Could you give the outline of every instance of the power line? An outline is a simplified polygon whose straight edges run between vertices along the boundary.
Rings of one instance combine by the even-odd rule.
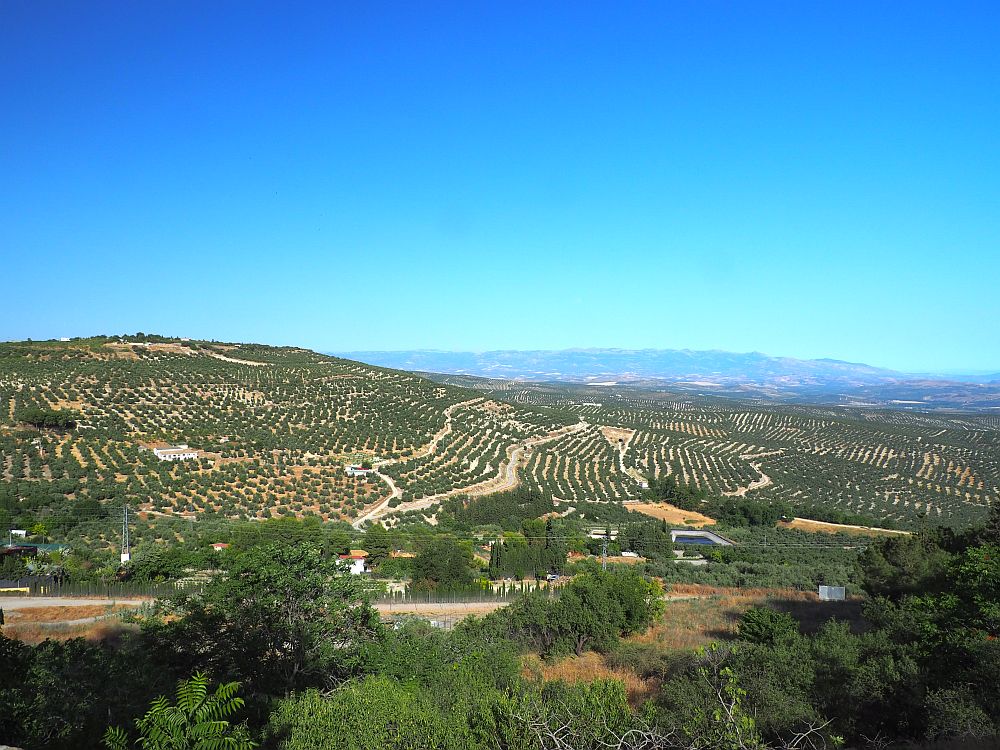
[[[123,512],[122,533],[123,543],[120,559],[121,563],[126,563],[130,561],[129,529],[128,520],[128,515],[129,507],[126,503],[123,507]]]

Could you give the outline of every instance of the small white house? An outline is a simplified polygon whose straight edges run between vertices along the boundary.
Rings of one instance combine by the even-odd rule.
[[[350,564],[349,570],[350,574],[359,575],[367,572],[367,552],[363,550],[359,550],[351,549],[348,554],[343,555],[339,555],[339,559]]]
[[[168,461],[173,461],[195,459],[199,458],[199,451],[195,449],[190,449],[188,445],[184,444],[175,446],[159,447],[153,449],[154,455],[161,460]]]
[[[373,469],[365,469],[359,464],[353,464],[345,467],[345,474],[348,476],[355,477],[359,476],[366,477],[374,471]]]

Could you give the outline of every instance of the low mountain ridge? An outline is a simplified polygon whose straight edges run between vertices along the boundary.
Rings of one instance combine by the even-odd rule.
[[[424,350],[390,352],[360,351],[345,353],[341,356],[378,365],[417,372],[476,376],[524,382],[556,382],[580,384],[619,384],[653,388],[670,388],[684,392],[714,393],[728,397],[775,402],[978,411],[1000,409],[1000,385],[995,375],[954,377],[909,374],[865,364],[826,358],[808,360],[770,356],[758,352],[736,353],[715,350],[627,349],[572,349],[562,350],[455,352]]]
[[[717,350],[627,349],[570,349],[520,351],[502,350],[477,353],[424,350],[391,352],[359,351],[343,353],[344,357],[402,369],[508,378],[518,380],[561,380],[565,382],[585,382],[611,377],[625,382],[646,379],[681,381],[685,379],[710,377],[720,382],[753,382],[761,384],[778,379],[793,380],[805,383],[877,383],[906,378],[903,374],[892,370],[832,359],[804,360],[786,357],[773,357],[758,352],[736,353]]]

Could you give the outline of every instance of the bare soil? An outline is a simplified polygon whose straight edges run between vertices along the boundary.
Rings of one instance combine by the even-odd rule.
[[[685,510],[666,503],[624,503],[625,508],[650,516],[659,520],[663,520],[670,524],[697,527],[716,524],[715,520],[703,514],[693,511]]]
[[[818,521],[800,518],[795,518],[789,522],[779,522],[778,526],[810,532],[823,533],[843,533],[869,536],[892,535],[908,535],[912,532],[880,528]]]

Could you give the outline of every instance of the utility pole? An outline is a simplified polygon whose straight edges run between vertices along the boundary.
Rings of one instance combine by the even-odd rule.
[[[128,517],[129,507],[127,503],[123,505],[122,537],[123,542],[120,560],[122,564],[128,563],[130,560],[130,551],[129,534]]]

